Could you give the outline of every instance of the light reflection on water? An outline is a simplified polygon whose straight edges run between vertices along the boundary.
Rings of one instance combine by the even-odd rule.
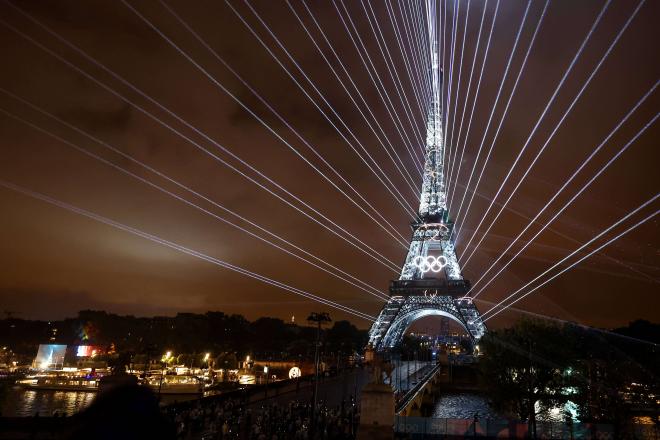
[[[28,390],[18,387],[14,387],[9,390],[1,407],[3,416],[18,417],[34,416],[38,411],[41,416],[51,416],[56,411],[60,414],[65,413],[69,416],[87,407],[93,400],[96,394],[95,392],[75,391]]]
[[[478,414],[479,419],[497,419],[501,417],[489,407],[487,400],[484,396],[468,393],[448,393],[442,395],[436,403],[432,417],[437,418],[472,419]]]
[[[0,402],[0,407],[2,416],[18,417],[34,416],[37,411],[42,416],[51,416],[56,411],[60,414],[65,413],[69,416],[84,409],[91,404],[97,393],[93,392],[74,391],[29,390],[18,387],[14,387],[9,389],[4,402]],[[502,417],[490,408],[485,396],[469,393],[448,393],[441,396],[436,403],[432,417],[439,418],[473,419],[476,412],[480,419],[498,419]],[[194,396],[171,395],[173,396],[161,396],[161,404],[167,404],[196,398]],[[552,411],[547,415],[540,415],[539,420],[561,420]],[[641,419],[638,423],[644,423]]]
[[[494,411],[489,405],[486,397],[478,394],[468,393],[448,393],[441,396],[435,405],[432,417],[437,418],[473,419],[476,413],[480,420],[487,419],[502,419],[506,418]],[[567,411],[574,415],[574,421],[577,421],[576,414],[577,407],[572,402],[568,402],[564,407],[554,407],[537,414],[537,420],[541,421],[562,422]],[[515,418],[514,414],[511,418]]]
[[[68,417],[83,410],[90,405],[96,396],[97,392],[80,391],[29,390],[17,386],[9,389],[4,401],[0,401],[0,415],[8,417],[23,417],[34,416],[38,411],[40,416],[52,416],[56,411],[61,415],[65,413]],[[162,405],[185,401],[198,398],[194,395],[162,395],[160,401]]]

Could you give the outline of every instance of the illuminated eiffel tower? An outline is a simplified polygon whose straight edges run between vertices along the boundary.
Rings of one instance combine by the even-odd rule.
[[[433,93],[428,116],[425,161],[418,220],[412,223],[413,234],[408,253],[399,278],[390,283],[390,298],[369,331],[369,344],[377,351],[387,350],[399,344],[405,332],[413,322],[425,316],[438,315],[447,317],[455,321],[465,329],[475,343],[484,335],[486,328],[476,307],[470,298],[466,296],[470,288],[470,282],[463,279],[454,248],[453,223],[450,219],[446,204],[446,193],[443,169],[445,148],[442,126],[442,112],[440,106],[441,73],[438,62],[436,34],[430,19],[432,89]]]

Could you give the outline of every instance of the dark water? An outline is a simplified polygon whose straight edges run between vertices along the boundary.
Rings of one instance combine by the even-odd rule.
[[[37,411],[42,416],[50,416],[56,411],[61,414],[71,415],[82,410],[91,404],[96,395],[96,392],[70,391],[30,390],[19,387],[11,387],[8,392],[3,402],[0,402],[0,408],[2,416],[15,417],[34,416]],[[502,417],[489,407],[486,397],[478,394],[468,393],[448,393],[441,396],[435,406],[432,417],[437,418],[464,419],[473,419],[477,412],[479,419],[498,419]],[[195,398],[194,396],[174,395],[161,396],[161,403],[166,404]]]
[[[61,414],[64,413],[71,415],[87,407],[93,400],[96,394],[95,392],[72,391],[30,390],[19,387],[14,387],[9,389],[1,406],[2,416],[17,417],[34,416],[38,411],[41,416],[50,416],[56,411]]]
[[[486,396],[472,393],[448,393],[441,396],[438,402],[436,403],[432,417],[437,418],[468,419],[473,419],[476,413],[480,420],[487,419],[497,420],[498,419],[506,419],[507,417],[497,413],[489,405]],[[567,409],[570,413],[571,404],[570,403],[562,407],[554,407],[537,415],[537,420],[541,421],[556,422],[560,422],[564,419],[562,415]],[[576,417],[573,421],[577,421]]]
[[[41,416],[52,416],[56,411],[60,414],[72,415],[84,409],[91,404],[97,394],[96,392],[80,391],[29,390],[17,386],[9,389],[4,401],[0,403],[0,411],[2,416],[11,417],[21,417],[34,416],[38,411]],[[197,398],[193,395],[163,395],[160,400],[162,404],[166,404]]]
[[[494,419],[501,417],[490,408],[485,397],[477,394],[467,393],[448,393],[441,396],[435,406],[432,417],[437,418],[468,419],[473,419],[475,414],[478,414],[479,418],[483,419],[487,418]]]

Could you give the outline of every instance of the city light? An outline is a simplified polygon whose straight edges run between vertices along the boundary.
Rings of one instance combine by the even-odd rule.
[[[289,370],[288,375],[288,377],[291,379],[297,378],[301,376],[301,371],[299,367],[293,367]]]

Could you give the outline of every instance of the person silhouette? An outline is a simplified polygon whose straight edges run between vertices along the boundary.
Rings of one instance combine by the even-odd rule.
[[[152,391],[145,387],[133,384],[114,387],[99,394],[90,406],[76,416],[69,436],[70,440],[96,439],[101,440],[121,439],[130,440],[142,440],[147,438],[170,439],[176,439],[175,426],[161,412],[158,405],[158,399]]]
[[[472,423],[468,426],[466,432],[464,433],[464,437],[466,438],[471,435],[475,438],[477,437],[478,433],[477,429],[477,425],[479,420],[478,416],[478,412],[475,412]]]

